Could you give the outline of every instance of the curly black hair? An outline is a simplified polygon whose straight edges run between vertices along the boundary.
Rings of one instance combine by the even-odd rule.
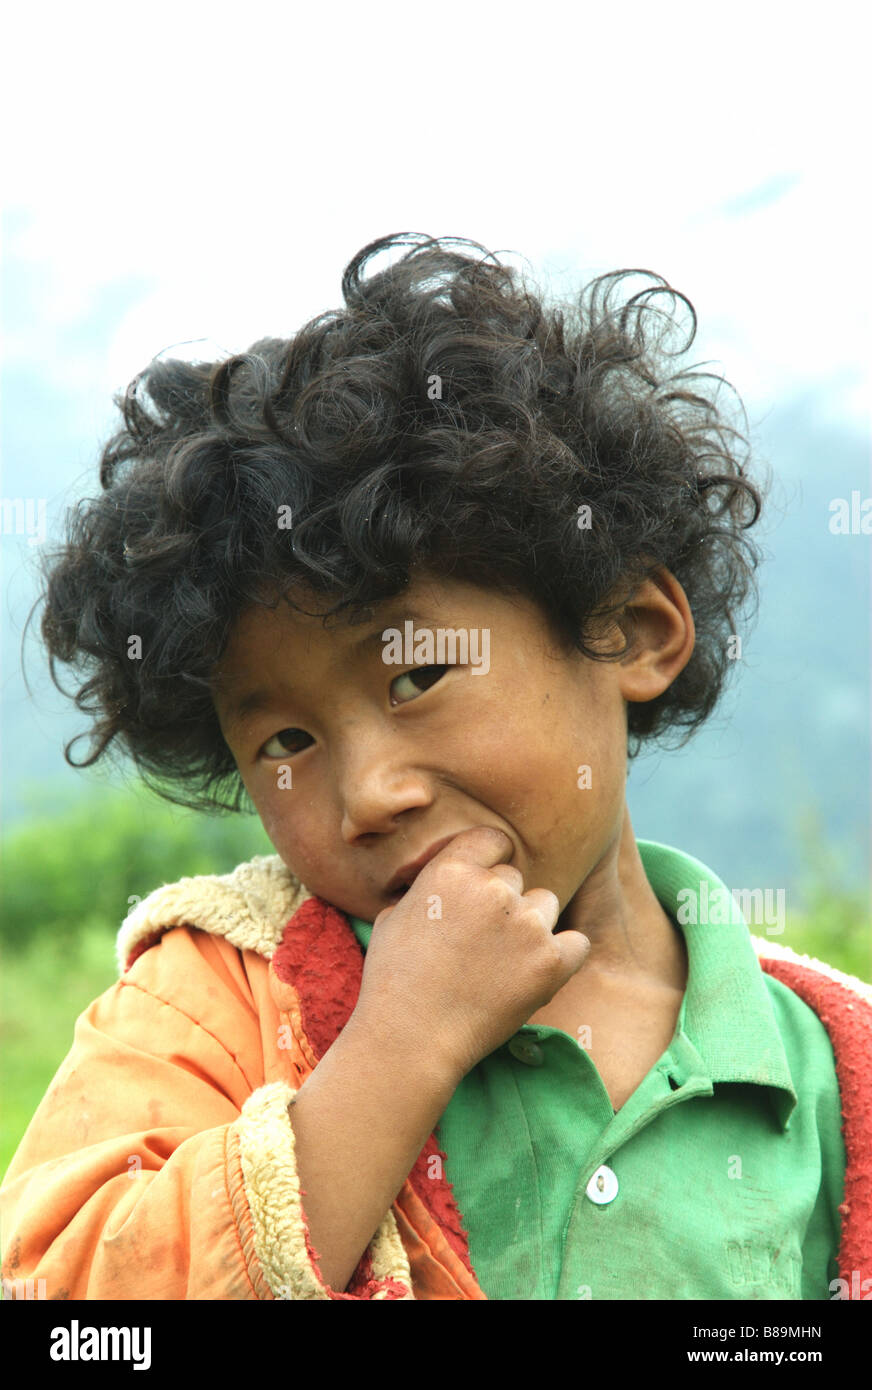
[[[91,755],[79,764],[63,749],[70,766],[93,765],[117,736],[132,757],[146,785],[166,800],[198,811],[254,810],[215,714],[213,673],[242,610],[293,599],[292,585],[328,602],[319,612],[351,623],[407,586],[413,573],[456,579],[534,600],[560,643],[593,659],[618,660],[631,645],[605,655],[589,640],[602,617],[620,612],[638,584],[664,566],[683,584],[695,620],[696,644],[686,667],[658,698],[627,706],[628,760],[650,739],[684,728],[684,743],[715,707],[731,667],[727,647],[760,557],[744,533],[759,517],[762,497],[734,450],[747,441],[697,383],[724,378],[668,366],[695,338],[697,317],[690,301],[651,271],[621,270],[593,279],[572,302],[546,305],[521,274],[474,241],[402,233],[373,241],[354,256],[342,276],[343,308],[316,316],[290,339],[265,338],[226,360],[209,363],[154,359],[115,401],[125,424],[105,445],[100,462],[101,494],[69,509],[65,545],[42,559],[45,608],[41,628],[56,686],[55,661],[93,664],[93,673],[74,696],[78,708],[96,716]],[[670,351],[674,318],[654,302],[660,295],[688,306],[688,341]],[[616,307],[612,297],[625,276],[654,280]],[[399,247],[405,253],[381,272],[363,276],[372,256]],[[128,657],[131,635],[142,638],[141,660]]]

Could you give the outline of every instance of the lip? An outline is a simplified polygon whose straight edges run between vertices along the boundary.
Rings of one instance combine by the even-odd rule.
[[[389,882],[385,891],[390,895],[410,885],[411,880],[425,867],[427,863],[458,835],[463,832],[458,830],[436,841],[423,853],[416,859],[401,867]]]

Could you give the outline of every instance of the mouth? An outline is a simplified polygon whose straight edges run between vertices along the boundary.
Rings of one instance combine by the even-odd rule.
[[[434,857],[461,832],[457,831],[436,841],[421,855],[415,860],[408,864],[402,866],[386,886],[385,893],[390,902],[397,902],[406,892],[426,865]]]

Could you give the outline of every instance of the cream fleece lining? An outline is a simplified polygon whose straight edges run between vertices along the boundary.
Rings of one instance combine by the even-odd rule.
[[[283,1081],[259,1087],[246,1101],[235,1127],[239,1134],[242,1171],[255,1234],[255,1250],[273,1294],[279,1299],[300,1300],[329,1300],[329,1294],[318,1279],[307,1252],[295,1151],[294,1133],[286,1112],[296,1093]],[[391,1278],[402,1281],[408,1288],[407,1299],[413,1299],[409,1261],[393,1215],[389,1208],[368,1246],[374,1280]],[[386,1298],[386,1290],[374,1292],[373,1301]]]

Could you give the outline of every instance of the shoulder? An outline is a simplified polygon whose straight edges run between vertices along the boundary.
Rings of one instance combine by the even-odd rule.
[[[830,1048],[845,1104],[849,1099],[855,1113],[863,1113],[872,1102],[872,1079],[869,1074],[868,1058],[872,1044],[872,986],[815,958],[799,955],[790,948],[752,936],[752,942],[767,981],[783,1038],[793,1041],[795,1057],[808,1079],[815,1058],[825,1058]]]
[[[752,935],[751,941],[761,967],[767,974],[793,989],[809,1002],[808,996],[820,1001],[827,999],[836,1007],[850,1012],[857,1011],[858,1017],[872,1017],[872,985],[817,958],[799,954],[787,946]]]
[[[116,944],[116,960],[121,977],[144,952],[173,928],[193,928],[240,950],[250,950],[268,961],[272,957],[288,920],[310,894],[277,855],[255,856],[227,873],[191,876],[157,888],[134,907],[120,927]]]

